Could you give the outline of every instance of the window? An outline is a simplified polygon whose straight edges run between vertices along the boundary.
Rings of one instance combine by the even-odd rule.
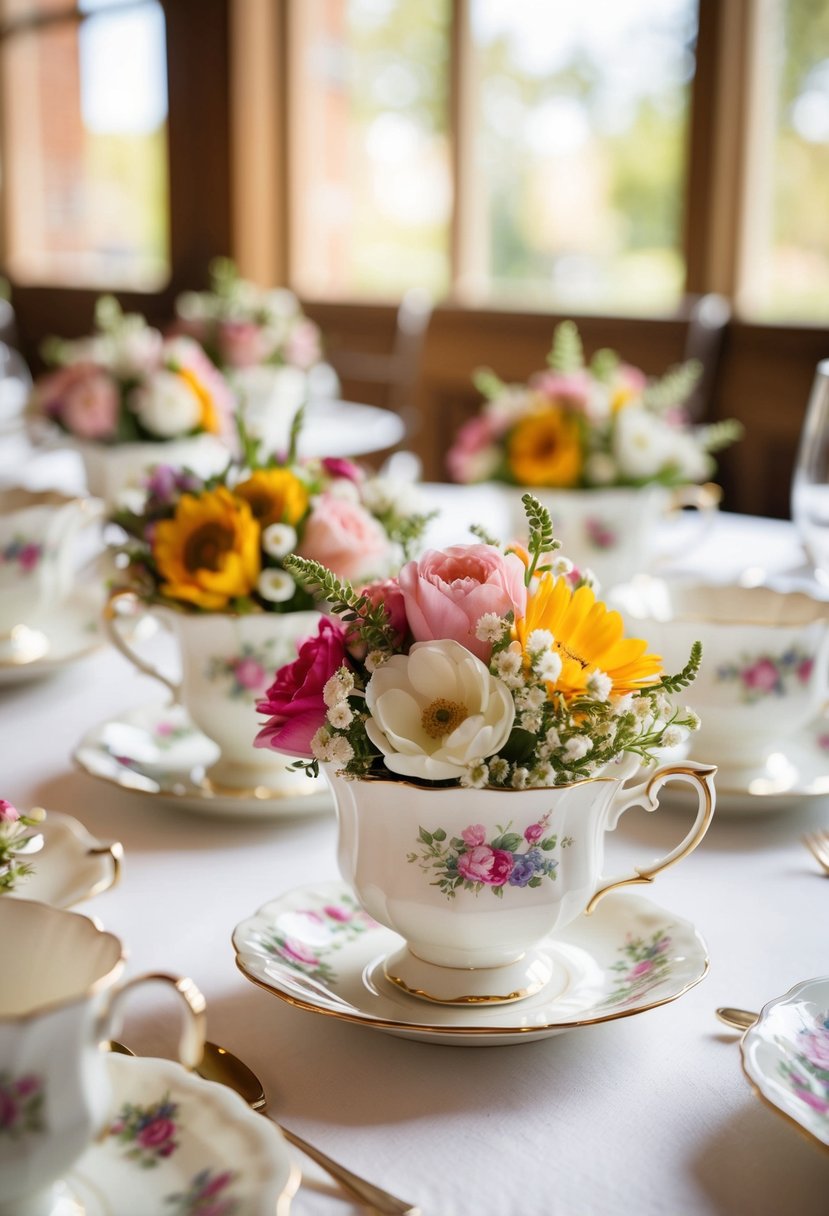
[[[74,10],[64,2],[6,0],[2,44],[4,97],[5,261],[10,274],[20,283],[156,290],[169,278],[169,205],[165,21],[158,0],[84,0]]]

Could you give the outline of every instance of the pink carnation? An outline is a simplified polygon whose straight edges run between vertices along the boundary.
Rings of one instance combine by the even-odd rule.
[[[258,712],[271,716],[270,720],[258,733],[254,742],[256,746],[308,759],[312,757],[310,742],[316,732],[325,721],[327,709],[323,697],[323,689],[327,681],[346,662],[345,633],[340,624],[324,616],[319,623],[317,634],[305,640],[299,648],[297,659],[277,671],[275,681],[257,707]]]
[[[251,321],[223,321],[218,324],[217,335],[217,345],[219,357],[222,363],[234,369],[242,369],[260,365],[267,359],[271,352],[271,345],[262,326]]]
[[[453,481],[465,484],[479,479],[475,457],[491,445],[498,435],[500,429],[491,415],[481,414],[470,419],[459,428],[452,446],[447,453],[446,459],[448,471]]]
[[[573,413],[585,413],[588,407],[591,387],[590,377],[584,372],[576,372],[568,374],[548,370],[535,374],[529,381],[530,387],[543,395],[551,403]]]
[[[355,583],[366,577],[380,572],[387,566],[390,555],[390,543],[386,533],[378,521],[360,504],[325,492],[317,500],[306,522],[297,552],[302,556],[319,562],[339,577]]]
[[[20,818],[20,813],[14,805],[4,799],[0,798],[0,823],[12,823],[17,822]]]
[[[120,396],[117,384],[106,370],[96,363],[84,361],[60,369],[39,381],[37,392],[37,401],[44,412],[58,421],[66,430],[80,438],[103,441],[113,439],[117,431],[120,402]]]
[[[476,638],[477,623],[484,614],[493,613],[501,617],[511,611],[521,618],[525,615],[527,594],[524,582],[524,565],[515,554],[504,555],[489,544],[454,545],[442,551],[428,551],[418,560],[407,563],[400,572],[398,579],[403,594],[409,626],[416,641],[451,639],[460,643],[484,662],[488,662],[492,644]]]

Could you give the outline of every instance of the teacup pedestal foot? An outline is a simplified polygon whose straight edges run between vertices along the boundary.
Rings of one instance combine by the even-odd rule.
[[[262,767],[221,757],[205,771],[202,784],[217,795],[229,794],[253,798],[300,798],[322,792],[328,787],[324,777],[310,778],[301,770],[290,770],[287,766],[277,767]]]
[[[568,980],[566,970],[557,966],[542,949],[529,949],[512,962],[486,967],[450,967],[426,961],[405,945],[383,961],[383,972],[387,980],[411,996],[437,1004],[482,1006],[517,1002],[548,988],[552,999],[566,987]]]

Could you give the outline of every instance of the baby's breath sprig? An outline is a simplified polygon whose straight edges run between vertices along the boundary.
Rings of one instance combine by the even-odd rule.
[[[355,630],[370,649],[392,650],[394,637],[387,610],[383,604],[373,605],[368,597],[357,593],[348,580],[341,580],[319,562],[290,553],[284,560],[284,567],[290,572],[311,592],[319,594],[329,602],[333,613],[341,617],[344,622],[354,624]]]
[[[543,571],[551,567],[538,565],[542,555],[547,555],[561,547],[561,542],[554,538],[553,525],[549,511],[531,493],[526,493],[521,497],[528,523],[529,533],[528,547],[530,562],[525,573],[525,585],[529,586],[535,573]]]

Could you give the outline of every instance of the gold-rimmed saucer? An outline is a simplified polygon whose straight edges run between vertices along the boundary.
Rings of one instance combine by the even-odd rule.
[[[106,644],[100,622],[102,594],[98,587],[78,586],[69,596],[59,609],[35,627],[18,625],[0,650],[0,686],[20,683],[47,676],[87,656]]]
[[[290,792],[262,783],[242,788],[218,784],[207,772],[220,756],[218,746],[198,729],[182,706],[156,704],[122,712],[87,731],[73,753],[73,761],[86,773],[129,792],[141,794],[199,814],[220,817],[269,819],[334,811],[330,789],[308,781],[308,793],[291,788]],[[251,748],[257,720],[252,715]]]
[[[102,893],[115,885],[120,877],[123,849],[120,842],[103,842],[93,837],[77,819],[63,813],[47,810],[46,817],[37,829],[43,840],[43,848],[31,857],[32,873],[18,884],[8,897],[34,900],[62,908],[69,908],[82,901]]]
[[[404,1037],[454,1045],[500,1045],[537,1040],[575,1028],[632,1016],[677,999],[700,981],[709,969],[706,944],[692,924],[635,893],[610,894],[590,917],[583,916],[540,945],[553,960],[555,977],[552,985],[516,1003],[478,1006],[437,1005],[415,998],[388,981],[384,969],[387,958],[402,945],[401,937],[367,917],[344,882],[299,887],[272,901],[236,927],[233,937],[237,965],[247,978],[294,1007]]]

